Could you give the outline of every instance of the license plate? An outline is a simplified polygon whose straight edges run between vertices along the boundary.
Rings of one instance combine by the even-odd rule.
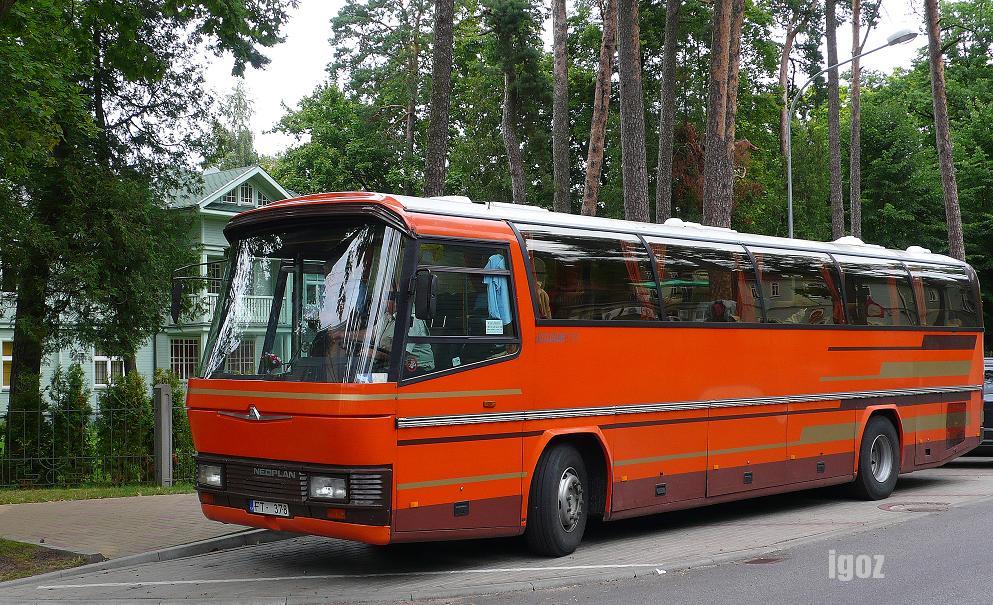
[[[249,500],[249,510],[254,513],[268,515],[284,517],[289,517],[290,515],[288,504],[282,503],[277,503],[255,500]]]

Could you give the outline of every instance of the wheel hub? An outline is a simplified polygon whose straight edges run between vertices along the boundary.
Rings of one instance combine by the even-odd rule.
[[[877,435],[871,444],[870,453],[870,464],[871,472],[875,480],[880,483],[885,483],[890,477],[893,471],[894,461],[893,449],[889,437],[885,435]]]
[[[583,488],[575,468],[569,467],[561,474],[558,490],[558,499],[559,519],[565,532],[572,532],[578,525],[582,514],[583,506]]]

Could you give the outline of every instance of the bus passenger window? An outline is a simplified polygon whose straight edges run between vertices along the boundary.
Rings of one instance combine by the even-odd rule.
[[[678,321],[720,323],[737,322],[757,323],[761,316],[756,298],[754,271],[748,255],[742,246],[712,242],[691,244],[681,240],[649,238],[648,242],[654,256],[660,281],[664,319]]]
[[[849,321],[855,325],[880,326],[919,326],[917,309],[914,294],[907,271],[899,261],[840,255],[835,255],[843,270]]]
[[[538,319],[571,320],[597,322],[659,320],[659,315],[656,286],[648,254],[640,239],[633,235],[589,232],[563,228],[519,225],[531,260],[535,285],[536,311]]]
[[[925,315],[922,323],[926,326],[981,327],[982,323],[979,304],[976,298],[976,291],[969,276],[963,268],[947,265],[907,264],[915,281],[920,281],[920,289],[917,293],[922,296]]]
[[[767,322],[774,323],[812,325],[845,324],[845,314],[841,293],[841,285],[834,262],[829,255],[821,253],[777,250],[750,246],[759,274],[764,296]]]
[[[406,379],[421,376],[515,354],[519,348],[507,251],[505,247],[430,241],[419,244],[418,267],[429,269],[438,276],[437,302],[435,315],[429,322],[410,317],[401,374]]]

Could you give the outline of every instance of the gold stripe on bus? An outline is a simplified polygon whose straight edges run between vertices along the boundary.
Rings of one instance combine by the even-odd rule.
[[[514,472],[500,474],[482,475],[425,481],[417,482],[403,483],[397,485],[397,491],[412,489],[443,486],[460,484],[473,483],[512,479],[518,479],[526,477],[528,473],[522,472]]]
[[[938,414],[915,417],[909,417],[904,420],[904,427],[906,432],[926,431],[943,429],[948,428],[962,428],[968,425],[969,417],[968,412],[954,412],[950,414]]]
[[[954,361],[917,361],[883,362],[879,372],[873,375],[851,376],[826,376],[819,378],[823,382],[869,380],[900,378],[922,378],[967,376],[971,372],[972,364],[971,360],[958,360]]]
[[[710,455],[725,455],[785,448],[791,446],[820,444],[850,439],[854,439],[857,423],[840,423],[838,424],[807,426],[802,430],[800,440],[791,442],[743,446],[707,451],[700,451],[615,461],[614,466],[621,466],[699,457]]]
[[[509,389],[412,393],[384,393],[380,394],[320,393],[250,391],[215,389],[192,388],[189,394],[212,396],[243,397],[262,399],[283,399],[329,401],[380,401],[446,398],[477,397],[522,395],[521,389]]]

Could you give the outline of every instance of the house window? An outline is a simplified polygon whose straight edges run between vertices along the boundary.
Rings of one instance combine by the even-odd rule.
[[[214,259],[208,261],[207,268],[207,275],[208,279],[207,286],[207,290],[209,294],[217,295],[221,292],[223,273],[224,275],[224,264],[223,259]]]
[[[256,373],[255,340],[247,340],[240,343],[236,349],[230,353],[227,359],[227,373],[239,375],[250,375]]]
[[[258,202],[259,206],[264,206],[270,204],[272,200],[265,194],[259,190],[258,195]]]
[[[253,206],[255,205],[254,192],[254,188],[248,184],[242,184],[239,188],[240,195],[239,196],[239,204]]]
[[[770,287],[770,297],[780,297],[780,283],[777,281],[772,281]]]
[[[170,370],[181,379],[186,379],[195,377],[200,358],[200,340],[196,338],[175,338],[170,340]]]
[[[93,361],[94,365],[94,386],[98,388],[107,387],[119,378],[124,375],[124,363],[121,357],[108,356],[97,348],[94,353]]]
[[[238,204],[237,193],[237,189],[232,189],[225,194],[222,199],[223,203],[234,204]]]
[[[9,389],[12,369],[12,341],[3,341],[0,345],[2,348],[2,379],[0,379],[0,386],[4,390]]]

